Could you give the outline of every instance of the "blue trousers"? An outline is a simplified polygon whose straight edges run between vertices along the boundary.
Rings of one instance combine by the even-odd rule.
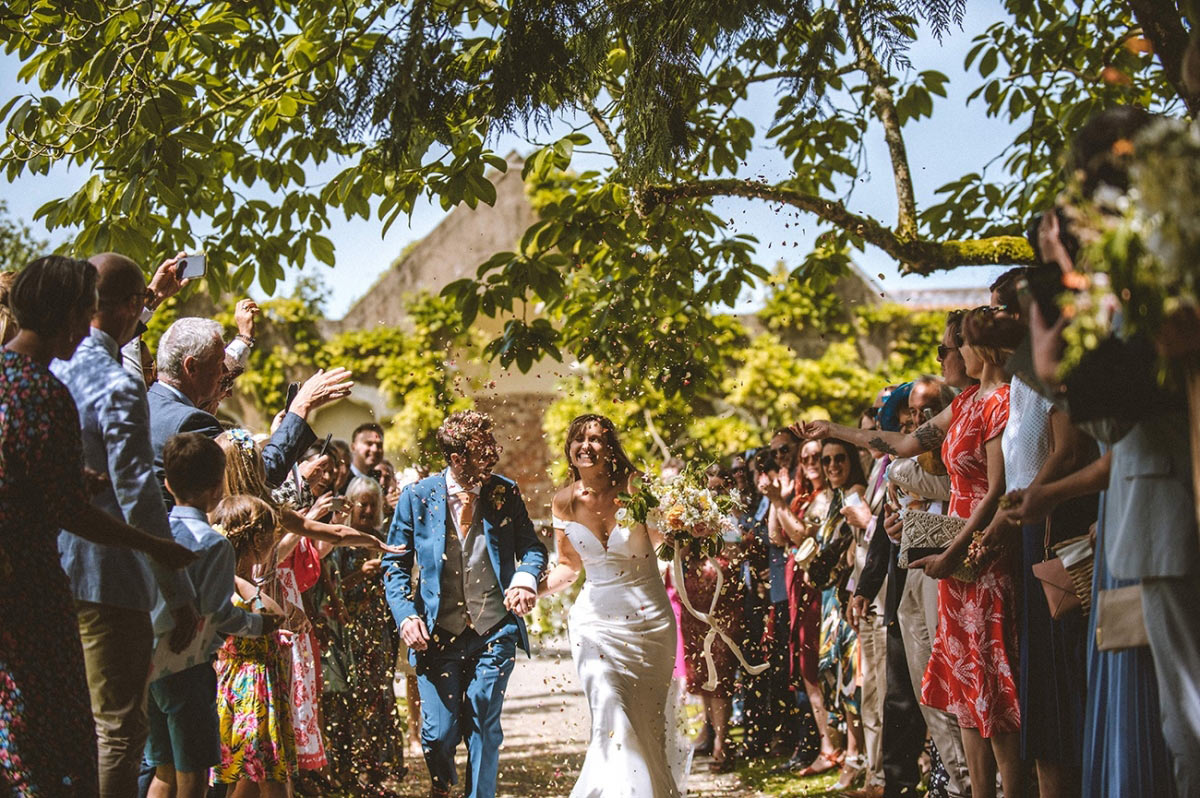
[[[416,666],[422,710],[421,736],[425,758],[434,790],[447,791],[457,781],[454,759],[459,741],[465,739],[468,747],[468,763],[465,788],[465,798],[495,798],[500,746],[503,740],[500,720],[504,694],[514,665],[518,634],[517,622],[508,620],[482,636],[469,628],[457,637],[450,637],[440,628],[435,630],[427,651],[417,653]]]

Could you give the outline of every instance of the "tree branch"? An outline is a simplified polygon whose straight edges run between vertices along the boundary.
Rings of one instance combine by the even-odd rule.
[[[917,215],[911,175],[901,124],[887,76],[862,30],[859,14],[853,3],[841,0],[840,5],[856,56],[856,60],[866,74],[874,102],[874,111],[882,125],[891,160],[898,204],[897,233],[901,238],[916,240],[917,236]]]
[[[623,155],[622,149],[618,140],[607,123],[603,116],[591,100],[584,103],[584,108],[604,139],[610,151],[617,162],[621,163]]]
[[[723,196],[734,196],[783,204],[798,208],[857,236],[887,253],[902,265],[906,273],[928,274],[961,266],[1027,264],[1034,263],[1034,253],[1026,240],[1018,236],[993,236],[976,240],[925,241],[915,236],[903,236],[871,217],[852,213],[841,203],[784,186],[739,179],[728,178],[695,181],[670,185],[655,185],[644,188],[638,194],[639,212],[647,214],[660,205],[683,200]]]
[[[1159,0],[1129,0],[1129,6],[1147,38],[1152,43],[1155,54],[1163,67],[1166,78],[1186,105],[1190,113],[1194,115],[1200,112],[1200,96],[1188,90],[1183,79],[1183,68],[1184,54],[1188,45],[1188,35],[1176,4]]]

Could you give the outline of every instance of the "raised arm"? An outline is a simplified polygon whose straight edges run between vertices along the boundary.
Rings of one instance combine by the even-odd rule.
[[[365,548],[386,552],[392,550],[390,546],[371,534],[357,531],[348,526],[327,524],[306,517],[290,509],[285,509],[281,511],[281,524],[287,531],[313,540],[329,543],[335,546],[348,546]]]
[[[794,425],[792,429],[803,438],[839,438],[861,447],[869,447],[896,457],[912,457],[941,446],[953,421],[953,407],[949,405],[934,418],[919,427],[911,434],[880,430],[865,430],[832,423],[827,421],[815,421]]]

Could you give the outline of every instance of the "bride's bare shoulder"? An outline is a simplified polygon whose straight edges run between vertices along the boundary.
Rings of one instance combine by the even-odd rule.
[[[555,516],[564,520],[570,520],[573,516],[572,509],[574,501],[575,487],[575,483],[571,483],[558,490],[554,495],[552,499],[552,511]]]

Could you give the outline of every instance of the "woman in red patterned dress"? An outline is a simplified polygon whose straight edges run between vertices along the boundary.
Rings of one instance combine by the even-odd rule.
[[[963,345],[960,349],[969,375],[981,382],[961,393],[947,409],[909,435],[876,431],[863,431],[816,421],[805,426],[805,434],[838,435],[896,456],[912,456],[940,445],[951,480],[950,514],[967,520],[964,528],[944,553],[911,563],[939,582],[939,622],[931,659],[920,690],[922,703],[954,713],[960,724],[974,798],[994,798],[997,766],[1006,798],[1020,798],[1024,793],[1024,774],[1019,751],[1020,714],[1016,684],[1016,614],[1012,552],[983,554],[974,582],[964,582],[950,576],[966,558],[975,533],[986,528],[1004,492],[1004,472],[1000,438],[1008,418],[1008,384],[1002,366],[1025,334],[1018,322],[986,306],[969,312],[962,321]]]

